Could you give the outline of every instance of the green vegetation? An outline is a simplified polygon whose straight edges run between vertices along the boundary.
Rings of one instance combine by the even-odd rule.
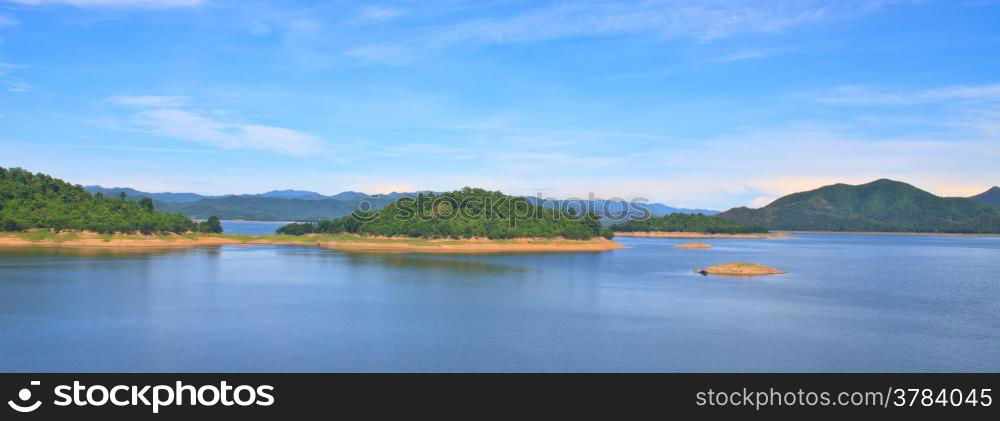
[[[980,194],[971,197],[969,198],[995,207],[1000,207],[1000,187],[995,186],[990,189]]]
[[[223,231],[220,220],[217,216],[210,216],[205,222],[199,223],[197,231],[201,232],[214,233],[222,233]]]
[[[842,184],[831,185],[814,190],[785,196],[760,209],[736,208],[720,214],[721,218],[736,222],[761,225],[771,229],[796,230],[970,233],[1000,233],[1000,209],[966,198],[942,198],[905,183],[884,179],[857,186]]]
[[[530,237],[545,238],[589,239],[596,236],[611,238],[614,234],[602,227],[596,214],[590,213],[578,216],[573,210],[564,212],[535,205],[522,197],[507,196],[501,193],[466,187],[461,190],[437,195],[431,194],[400,198],[378,211],[356,211],[344,217],[313,223],[287,225],[278,230],[278,234],[297,235],[316,233],[350,233],[373,236],[398,236],[422,238],[479,238],[502,239]]]
[[[768,233],[767,229],[761,226],[744,224],[730,221],[714,216],[699,214],[682,214],[677,213],[659,217],[655,217],[643,220],[634,220],[612,225],[610,229],[617,232],[693,232],[711,234],[743,234]]]
[[[123,194],[112,198],[100,194],[93,196],[80,187],[40,173],[36,174],[19,168],[7,169],[0,167],[0,231],[19,231],[31,229],[50,229],[54,231],[71,230],[85,230],[103,233],[123,232],[128,233],[139,231],[145,234],[164,232],[184,233],[189,231],[222,232],[218,219],[197,225],[184,215],[155,212],[152,200],[128,201]]]

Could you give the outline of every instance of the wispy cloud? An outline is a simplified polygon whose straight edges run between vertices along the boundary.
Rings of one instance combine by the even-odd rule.
[[[407,64],[413,59],[410,51],[402,46],[389,44],[370,44],[357,47],[347,50],[344,54],[365,64],[376,64],[399,65]]]
[[[886,1],[835,0],[771,1],[756,1],[752,2],[717,0],[697,2],[669,0],[665,1],[608,1],[565,3],[504,18],[472,20],[441,29],[434,36],[439,44],[470,43],[501,44],[550,40],[567,38],[617,35],[633,33],[651,33],[670,38],[692,38],[705,41],[722,38],[739,33],[778,33],[795,26],[827,18],[868,13],[892,2]]]
[[[66,145],[59,145],[59,147],[71,148],[109,150],[116,151],[139,152],[167,153],[190,154],[211,154],[220,153],[214,150],[200,149],[168,148],[146,147],[116,146],[100,145],[75,144],[70,144]]]
[[[26,92],[32,89],[31,85],[21,80],[4,78],[0,78],[0,80],[5,86],[9,92],[16,93],[21,93]]]
[[[383,148],[376,152],[377,154],[395,158],[402,157],[423,156],[428,158],[435,157],[445,160],[466,160],[476,158],[478,155],[468,148],[456,147],[446,145],[429,143],[411,143],[407,144],[391,146]]]
[[[241,149],[260,150],[295,156],[320,155],[329,153],[324,142],[312,134],[288,128],[223,120],[211,114],[181,107],[188,101],[185,97],[153,96],[116,96],[107,99],[109,103],[142,108],[137,112],[130,114],[126,127],[160,136],[169,137],[203,144],[218,148],[234,150]]]
[[[15,26],[19,24],[20,22],[16,19],[12,17],[4,15],[0,15],[0,27],[6,27]]]
[[[119,105],[151,107],[179,107],[184,105],[187,101],[187,97],[181,96],[114,96],[107,99],[111,103]]]
[[[684,0],[668,0],[650,1],[599,0],[584,2],[564,2],[530,7],[500,16],[464,18],[403,33],[406,38],[384,39],[377,44],[379,48],[359,46],[354,57],[376,63],[370,56],[391,51],[391,57],[410,56],[455,46],[502,45],[542,42],[566,39],[635,35],[643,35],[668,39],[688,39],[697,42],[708,42],[743,33],[781,33],[791,28],[824,20],[865,15],[904,0],[885,0],[875,1],[853,0],[747,1],[711,0],[696,2]],[[747,60],[768,55],[763,51],[745,51],[725,58],[729,61]],[[369,11],[372,16],[396,17],[392,13],[377,8]],[[398,60],[383,60],[388,64],[398,64]]]
[[[323,144],[317,138],[310,134],[286,128],[252,124],[243,124],[220,121],[195,112],[176,109],[152,109],[141,112],[135,116],[135,123],[153,133],[160,135],[198,142],[225,149],[251,149],[262,150],[297,156],[303,156],[321,152]]]
[[[10,75],[12,70],[22,67],[14,64],[6,63],[0,63],[0,84],[8,91],[14,93],[21,93],[26,92],[32,88],[32,86],[26,82]]]
[[[748,49],[716,57],[713,61],[720,63],[727,63],[767,58],[775,54],[775,51],[756,49]]]
[[[208,0],[7,0],[7,2],[16,4],[37,6],[50,5],[69,5],[79,7],[99,7],[122,8],[166,8],[199,6],[208,3]]]
[[[933,137],[891,137],[864,135],[837,128],[807,125],[745,131],[700,142],[689,148],[648,153],[660,166],[677,168],[679,173],[702,174],[706,177],[719,179],[719,186],[742,186],[752,204],[757,205],[770,198],[840,182],[861,183],[885,177],[906,181],[941,195],[966,196],[984,188],[973,180],[1000,176],[992,162],[1000,159],[1000,134],[974,136],[963,140]],[[685,161],[699,161],[697,167],[685,167]],[[713,156],[711,161],[700,161],[696,156]]]
[[[613,147],[622,139],[612,133],[595,132],[589,136],[564,136],[552,130],[540,130],[511,137],[507,130],[483,130],[484,144],[468,146],[480,153],[479,165],[500,176],[504,181],[486,181],[488,186],[520,194],[533,194],[531,188],[536,187],[553,196],[584,195],[588,192],[625,197],[644,197],[675,205],[725,210],[738,205],[762,206],[783,195],[836,183],[862,183],[886,177],[908,182],[939,195],[968,196],[996,183],[1000,175],[995,164],[1000,158],[1000,125],[994,124],[959,140],[949,137],[889,136],[858,133],[851,127],[830,126],[817,123],[802,123],[736,131],[713,137],[679,139],[630,145],[631,154]],[[601,177],[586,177],[591,172],[601,173]],[[532,149],[535,144],[547,146],[541,149]],[[558,149],[548,145],[562,143]]]
[[[387,6],[377,5],[370,5],[362,8],[358,14],[357,21],[364,22],[384,22],[392,20],[405,14],[405,12],[401,9]]]
[[[986,100],[1000,100],[1000,84],[986,84],[982,85],[964,85],[934,88],[922,90],[908,90],[880,89],[851,85],[839,87],[827,92],[813,93],[805,96],[820,102],[849,105],[915,105],[955,101]]]

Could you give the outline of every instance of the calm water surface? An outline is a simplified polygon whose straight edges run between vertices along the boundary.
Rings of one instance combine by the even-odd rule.
[[[256,221],[246,221],[222,220],[221,223],[224,233],[229,234],[267,235],[271,235],[276,233],[277,229],[291,222]]]
[[[238,246],[169,251],[119,253],[49,249],[0,249],[0,371],[801,371],[1000,371],[1000,238],[966,238],[815,234],[787,240],[712,240],[713,250],[674,249],[677,240],[620,238],[629,248],[608,253],[473,255],[365,255],[302,247]],[[699,276],[690,269],[733,260],[761,262],[789,270],[787,275],[747,279]]]

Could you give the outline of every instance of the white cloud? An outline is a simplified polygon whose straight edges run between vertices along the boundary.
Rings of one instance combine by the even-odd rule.
[[[151,107],[178,107],[184,105],[187,101],[187,97],[181,96],[114,96],[107,99],[109,102],[119,105]]]
[[[818,101],[835,104],[852,105],[915,105],[954,101],[981,100],[1000,100],[1000,84],[986,84],[982,85],[962,85],[921,90],[908,90],[879,89],[850,85],[842,86],[828,92],[810,94],[806,96]]]
[[[79,7],[99,7],[122,8],[159,8],[192,7],[207,4],[208,0],[7,0],[8,2],[17,4],[38,6],[45,5],[69,5]]]
[[[378,44],[363,45],[349,52],[350,56],[372,63],[402,64],[416,54],[459,45],[500,45],[541,42],[565,39],[630,35],[644,35],[670,39],[686,39],[705,42],[743,33],[779,33],[794,27],[825,20],[865,15],[877,11],[890,4],[902,3],[906,0],[808,0],[790,1],[772,0],[764,1],[707,0],[695,2],[684,0],[596,0],[584,2],[563,2],[552,5],[531,6],[526,10],[487,17],[463,18],[429,28],[420,26],[414,31],[404,31],[399,39],[383,39]],[[749,60],[770,55],[765,51],[745,51],[719,59],[723,61]],[[396,18],[395,12],[375,7],[362,13],[372,19]]]
[[[772,55],[772,52],[763,50],[756,50],[752,49],[750,50],[745,50],[717,57],[714,61],[722,63],[726,63],[733,62],[760,59],[768,57]]]
[[[692,38],[705,41],[722,38],[739,33],[778,33],[792,27],[829,18],[869,13],[895,1],[828,0],[776,1],[746,1],[712,0],[693,2],[682,0],[652,1],[606,1],[567,3],[505,18],[472,20],[441,29],[433,36],[438,45],[465,43],[500,44],[542,41],[568,38],[616,35],[635,33],[650,33],[673,38]]]
[[[4,79],[0,79],[9,92],[16,93],[21,93],[29,91],[32,87],[31,85],[23,81],[18,80],[14,79]]]
[[[156,108],[138,113],[135,117],[134,124],[154,134],[198,142],[225,149],[250,149],[270,151],[288,155],[303,156],[322,152],[323,143],[310,134],[291,129],[264,125],[223,122],[195,112],[176,109]]]
[[[15,93],[22,93],[32,89],[31,85],[24,81],[11,76],[10,75],[10,70],[22,67],[17,65],[8,63],[0,63],[0,84],[10,92]]]
[[[365,22],[384,22],[392,20],[404,14],[404,11],[400,9],[386,6],[374,5],[369,5],[361,9],[358,15],[358,20]]]
[[[329,153],[322,141],[312,134],[288,128],[240,122],[226,121],[212,115],[183,107],[189,101],[185,96],[116,96],[106,99],[109,103],[141,109],[130,115],[126,128],[147,132],[157,135],[195,142],[223,149],[240,149],[261,150],[296,156],[321,155]]]
[[[4,15],[0,15],[0,27],[4,27],[15,26],[19,24],[20,22],[14,18]]]
[[[410,52],[404,47],[396,45],[386,44],[370,44],[349,49],[345,53],[346,56],[356,59],[365,64],[377,64],[400,65],[409,63],[412,59]]]
[[[399,158],[417,156],[434,157],[444,160],[464,160],[476,158],[478,155],[466,148],[430,143],[408,143],[410,144],[397,145],[381,148],[377,153],[388,157]]]

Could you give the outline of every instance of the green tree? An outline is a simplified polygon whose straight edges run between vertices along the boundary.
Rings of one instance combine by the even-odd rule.
[[[218,217],[213,215],[214,216],[210,216],[206,222],[207,226],[207,232],[214,233],[222,233],[223,231],[220,221]]]

